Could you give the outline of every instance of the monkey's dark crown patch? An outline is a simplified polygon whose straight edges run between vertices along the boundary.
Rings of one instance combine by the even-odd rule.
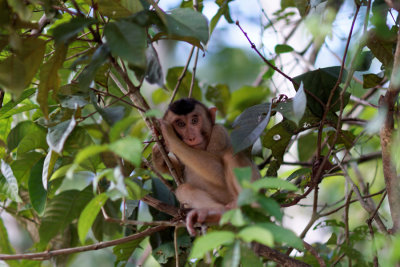
[[[198,104],[200,103],[196,100],[192,98],[183,98],[174,102],[169,106],[169,110],[178,115],[185,115],[193,111],[195,107],[196,104]]]

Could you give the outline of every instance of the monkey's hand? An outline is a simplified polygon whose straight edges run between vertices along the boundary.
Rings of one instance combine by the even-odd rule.
[[[215,223],[219,222],[220,219],[224,211],[225,210],[219,209],[192,209],[188,214],[186,218],[186,226],[188,231],[190,235],[194,236],[197,234],[193,226],[197,223],[203,224],[201,223]]]
[[[166,145],[168,149],[171,149],[171,145],[172,145],[175,143],[180,141],[175,132],[171,124],[168,122],[162,119],[159,120],[161,131],[162,131],[162,135],[165,141]]]

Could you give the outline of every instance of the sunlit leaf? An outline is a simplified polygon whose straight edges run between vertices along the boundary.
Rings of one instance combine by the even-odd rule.
[[[215,232],[210,232],[203,236],[197,238],[194,242],[189,258],[203,258],[206,252],[217,248],[222,245],[226,245],[231,244],[234,242],[235,237],[234,233],[227,231],[213,231]]]
[[[140,0],[96,0],[97,4],[98,4],[100,13],[106,16],[114,19],[126,17],[131,15],[142,10],[143,10],[143,6]]]
[[[110,150],[117,154],[118,155],[134,164],[135,166],[139,166],[141,161],[141,154],[143,146],[139,139],[132,137],[127,137],[110,144]]]
[[[229,223],[233,225],[233,226],[240,227],[244,226],[246,223],[246,222],[242,213],[240,209],[231,209],[223,214],[220,220],[220,225],[223,225]]]
[[[242,230],[238,233],[238,237],[240,238],[246,242],[252,242],[254,241],[263,244],[267,246],[273,246],[274,239],[272,233],[268,230],[264,228],[257,226],[247,226]]]
[[[15,109],[18,109],[17,105],[19,104],[26,99],[27,99],[31,96],[36,92],[36,88],[29,88],[31,89],[24,90],[20,97],[18,99],[12,100],[11,100],[2,106],[0,110],[0,119],[6,118],[15,114]],[[25,108],[26,109],[19,109],[18,113],[32,109],[38,106],[33,104],[29,105],[29,109]],[[28,106],[26,103],[24,106]]]
[[[240,263],[241,255],[240,241],[238,240],[237,239],[233,245],[234,246],[230,246],[223,258],[223,266],[238,267]]]
[[[98,195],[89,202],[83,210],[79,218],[78,223],[78,233],[80,241],[83,245],[85,242],[86,236],[92,225],[97,215],[100,211],[101,207],[103,207],[108,198],[108,196],[104,193]]]

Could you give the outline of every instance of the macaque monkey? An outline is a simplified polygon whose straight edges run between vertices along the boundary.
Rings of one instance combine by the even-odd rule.
[[[236,206],[237,197],[241,189],[233,172],[234,168],[249,166],[252,167],[252,180],[258,179],[260,175],[258,169],[243,152],[234,154],[228,133],[224,127],[215,123],[216,108],[208,108],[199,101],[189,98],[185,98],[176,101],[170,105],[163,118],[159,120],[162,133],[167,149],[170,153],[170,159],[178,174],[182,174],[185,182],[177,187],[175,194],[177,198],[184,207],[192,209],[187,216],[187,228],[190,234],[195,235],[194,223],[218,222],[223,212]],[[162,157],[157,144],[153,148],[153,162],[157,170],[164,173],[170,173]]]

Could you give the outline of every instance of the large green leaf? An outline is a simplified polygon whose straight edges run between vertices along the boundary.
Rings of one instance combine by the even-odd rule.
[[[92,18],[88,18],[83,16],[76,16],[78,17],[74,17],[69,21],[65,23],[59,25],[53,29],[53,33],[52,33],[57,44],[58,43],[67,43],[85,28],[97,22],[97,20]]]
[[[111,51],[114,56],[118,56],[127,61],[131,64],[135,66],[145,68],[146,64],[146,34],[145,29],[133,23],[127,21],[121,20],[122,21],[112,22],[107,24],[104,29],[104,33],[109,47]]]
[[[104,15],[105,16],[115,19],[126,17],[143,10],[143,6],[140,0],[97,0],[94,2],[97,2],[99,9],[100,13]]]
[[[209,38],[209,34],[208,23],[206,17],[202,14],[192,9],[186,8],[180,8],[172,10],[170,13],[165,14],[166,24],[167,28],[167,32],[161,32],[154,37],[154,41],[166,37],[170,39],[185,41],[197,46],[202,47],[201,43],[206,44]]]
[[[22,42],[15,53],[4,60],[0,62],[0,85],[18,97],[22,92],[31,82],[42,62],[45,50],[46,43],[44,40],[37,38],[29,38],[21,40]]]
[[[245,241],[249,243],[254,241],[263,244],[267,246],[273,246],[274,239],[272,233],[268,230],[264,228],[257,226],[247,226],[238,233],[238,237]]]
[[[78,223],[78,232],[79,238],[82,244],[86,243],[85,242],[86,236],[95,220],[97,215],[100,211],[101,207],[103,207],[108,198],[107,194],[105,193],[101,193],[103,194],[98,195],[89,202],[82,212],[79,218]]]
[[[58,234],[62,232],[73,220],[77,218],[83,209],[92,198],[91,188],[88,188],[83,191],[72,190],[63,192],[52,199],[48,201],[42,221],[39,229],[40,241],[41,245],[46,245],[50,240]]]
[[[12,151],[19,146],[20,142],[25,138],[29,138],[33,136],[35,138],[39,140],[46,132],[44,128],[31,121],[23,121],[16,125],[10,132],[7,138],[7,145],[9,150]],[[37,148],[31,145],[29,146],[32,147]]]
[[[274,238],[275,241],[284,244],[288,245],[297,249],[300,251],[304,251],[304,246],[302,240],[298,237],[292,231],[272,223],[262,223],[260,224],[256,224],[259,226],[267,229],[273,234]]]
[[[37,100],[45,117],[48,118],[48,112],[49,114],[48,105],[48,95],[50,91],[56,92],[59,86],[59,79],[58,71],[62,66],[64,62],[67,52],[67,47],[60,43],[56,48],[54,55],[43,65],[41,69],[39,78],[40,80],[38,88]]]
[[[235,236],[233,232],[225,231],[216,231],[208,233],[205,235],[197,238],[194,242],[189,258],[203,258],[206,252],[217,248],[222,245],[226,245],[231,244],[234,242]]]
[[[18,105],[26,99],[27,99],[31,96],[36,92],[36,88],[29,88],[31,89],[24,90],[20,97],[14,100],[11,100],[2,106],[0,110],[0,119],[8,118],[8,117],[13,115],[16,114],[16,110],[18,110],[18,113],[32,109],[36,108],[38,106],[34,104],[29,105],[25,103],[24,106],[26,108],[17,107],[17,104]]]
[[[110,144],[110,150],[114,152],[116,154],[134,164],[135,166],[139,166],[141,161],[141,155],[143,147],[141,141],[137,138],[131,137],[127,137]]]
[[[47,197],[47,192],[43,186],[42,179],[42,175],[44,159],[41,159],[34,165],[31,171],[29,180],[28,185],[29,195],[31,203],[36,212],[41,216],[45,210],[45,206]]]
[[[0,184],[0,193],[11,199],[13,201],[18,202],[22,202],[22,201],[18,194],[19,191],[17,179],[16,179],[10,166],[5,162],[1,158],[1,167]]]
[[[231,99],[229,105],[229,109],[228,113],[230,118],[234,118],[238,116],[241,112],[247,108],[260,104],[264,102],[269,93],[268,88],[264,87],[243,86],[239,89],[234,91],[231,95]]]
[[[30,174],[32,167],[44,156],[42,155],[44,154],[33,151],[23,155],[23,156],[12,162],[10,165],[16,178],[20,184],[25,185],[27,185],[28,180],[30,176]]]
[[[340,71],[341,67],[329,67],[319,69],[305,73],[294,78],[294,80],[300,85],[301,82],[303,82],[305,91],[307,95],[307,105],[315,116],[322,117],[324,111],[321,105],[309,92],[316,97],[323,103],[326,105],[332,90],[334,88],[339,76]],[[335,91],[331,103],[330,112],[335,112],[339,110],[341,105],[339,100],[342,89],[339,86]],[[350,95],[347,91],[344,95],[344,101],[343,106],[347,105]],[[348,72],[344,71],[341,82],[345,80],[347,73]]]
[[[60,123],[48,129],[48,133],[46,139],[50,149],[60,154],[61,154],[62,151],[66,140],[71,133],[74,129],[76,125],[76,121],[73,115],[71,119]]]
[[[231,134],[231,139],[235,154],[245,149],[254,144],[254,143],[260,136],[264,130],[268,123],[270,119],[271,108],[271,104],[267,103],[263,103],[249,108],[244,111],[235,121],[233,125],[234,129]]]

